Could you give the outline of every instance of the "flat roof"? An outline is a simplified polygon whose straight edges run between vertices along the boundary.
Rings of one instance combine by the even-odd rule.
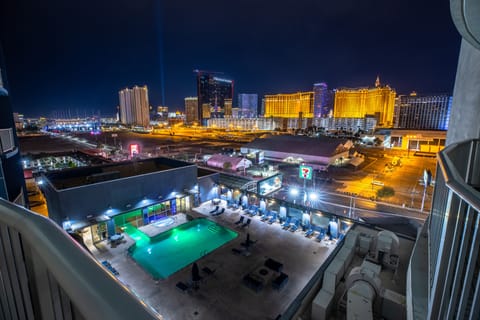
[[[218,174],[218,171],[207,169],[202,167],[198,167],[197,173],[197,177],[201,177],[208,176],[215,174]]]
[[[53,185],[57,189],[66,189],[95,183],[108,181],[157,172],[178,168],[190,166],[195,166],[193,164],[166,158],[151,158],[153,159],[127,161],[115,163],[96,166],[69,169],[58,172],[47,173],[45,176]]]
[[[258,138],[244,146],[244,148],[283,152],[302,155],[325,156],[330,156],[336,153],[338,147],[347,143],[350,139],[340,138],[332,138],[323,136],[314,138],[305,136],[281,135],[276,135],[263,138]]]
[[[227,186],[234,189],[242,189],[249,183],[255,180],[247,177],[243,177],[222,173],[220,173],[219,178],[219,183]]]

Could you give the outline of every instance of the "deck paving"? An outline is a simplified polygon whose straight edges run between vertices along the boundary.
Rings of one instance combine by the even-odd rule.
[[[183,292],[175,286],[177,282],[190,283],[191,273],[191,264],[163,280],[155,280],[128,256],[127,249],[133,244],[133,240],[126,236],[124,242],[112,247],[105,242],[89,247],[98,261],[107,260],[119,271],[118,279],[166,319],[274,319],[287,308],[334,249],[336,243],[332,241],[317,242],[314,238],[306,238],[301,230],[293,232],[283,230],[278,223],[270,224],[260,221],[259,217],[254,217],[249,227],[242,227],[234,224],[244,212],[240,209],[235,210],[228,208],[220,216],[211,216],[209,213],[213,207],[208,201],[187,214],[194,218],[205,217],[237,232],[239,237],[196,261],[201,271],[205,267],[215,271],[212,276],[200,271],[203,278],[199,285],[199,289]],[[271,285],[272,276],[261,291],[256,292],[244,285],[241,280],[245,275],[259,268],[269,257],[283,263],[283,272],[289,275],[289,281],[282,290],[274,290]],[[246,240],[246,233],[250,233],[250,240],[257,241],[249,250],[249,255],[231,253],[233,248],[244,249],[240,244]],[[167,229],[153,226],[144,226],[150,237]],[[186,219],[178,218],[170,227],[180,224]],[[222,207],[226,207],[226,203],[222,201]]]

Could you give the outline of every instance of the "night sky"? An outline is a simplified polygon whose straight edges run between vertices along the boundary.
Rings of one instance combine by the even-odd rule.
[[[355,0],[324,1],[316,0],[276,1],[270,0],[174,0],[164,1],[142,0],[109,0],[55,1],[11,0],[0,3],[0,33],[3,50],[3,65],[7,67],[8,87],[15,111],[30,116],[51,116],[62,113],[72,116],[98,114],[109,117],[115,113],[120,89],[136,85],[148,85],[151,106],[158,106],[164,102],[172,110],[183,110],[183,97],[196,95],[195,75],[193,69],[218,71],[235,81],[235,106],[237,93],[284,93],[311,90],[314,82],[326,82],[330,88],[373,86],[376,76],[400,93],[452,93],[461,38],[452,24],[448,0],[399,0],[395,1]]]

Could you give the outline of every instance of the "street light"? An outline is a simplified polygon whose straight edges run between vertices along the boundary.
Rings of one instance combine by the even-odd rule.
[[[296,188],[291,188],[290,190],[290,194],[294,196],[297,196],[299,194],[299,190]]]

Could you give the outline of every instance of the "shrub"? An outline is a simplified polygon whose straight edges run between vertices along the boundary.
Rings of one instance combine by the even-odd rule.
[[[394,196],[395,192],[393,188],[391,187],[385,186],[381,188],[377,191],[377,197],[389,197]]]
[[[230,170],[232,167],[232,163],[230,162],[225,162],[223,165],[223,169],[228,170]]]

